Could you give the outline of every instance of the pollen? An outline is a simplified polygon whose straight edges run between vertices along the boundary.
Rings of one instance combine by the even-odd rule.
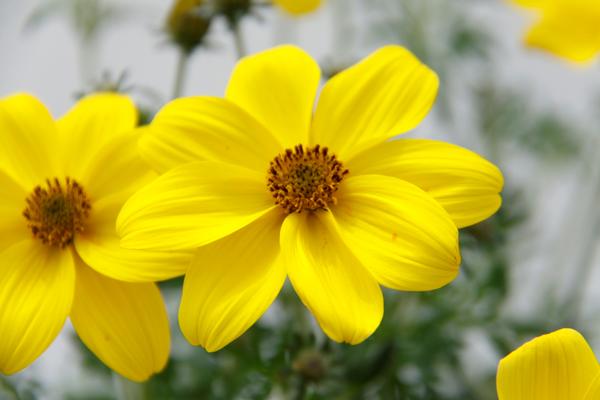
[[[65,248],[71,244],[77,234],[83,232],[91,209],[91,202],[80,184],[67,177],[63,185],[59,179],[47,180],[45,187],[37,186],[26,200],[27,208],[22,212],[34,237],[40,240],[45,244],[56,247]]]
[[[334,154],[330,154],[327,147],[316,146],[309,148],[305,148],[300,144],[291,149],[287,149],[271,161],[268,173],[268,187],[277,204],[281,206],[288,214],[295,212],[325,210],[337,202],[335,195],[340,183],[348,172]]]

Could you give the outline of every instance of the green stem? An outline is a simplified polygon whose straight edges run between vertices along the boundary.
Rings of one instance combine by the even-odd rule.
[[[294,399],[297,400],[304,400],[306,396],[307,386],[307,382],[305,378],[301,377],[300,378]]]
[[[241,30],[239,20],[234,23],[230,24],[231,29],[235,47],[236,53],[237,58],[240,59],[246,55],[246,49]]]
[[[115,394],[115,398],[118,400],[145,400],[146,397],[145,392],[145,388],[144,384],[137,383],[129,380],[114,372],[112,374],[112,378]]]
[[[178,59],[175,73],[175,77],[172,97],[176,98],[181,97],[187,73],[187,66],[189,58],[189,53],[183,50],[180,50]]]

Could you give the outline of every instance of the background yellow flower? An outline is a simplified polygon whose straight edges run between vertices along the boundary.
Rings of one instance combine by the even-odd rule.
[[[167,314],[159,291],[155,284],[147,282],[179,275],[185,270],[189,259],[186,253],[144,252],[120,248],[114,227],[117,212],[129,195],[154,176],[137,154],[136,146],[139,134],[132,131],[137,122],[137,109],[128,97],[108,93],[89,96],[77,103],[68,114],[56,121],[38,100],[28,95],[16,95],[0,100],[0,190],[2,194],[0,235],[0,372],[12,374],[28,366],[50,345],[69,316],[78,335],[88,348],[110,368],[132,380],[142,381],[165,367],[170,347]]]

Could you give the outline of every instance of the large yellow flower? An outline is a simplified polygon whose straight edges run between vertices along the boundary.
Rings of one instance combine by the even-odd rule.
[[[118,211],[131,193],[152,178],[153,174],[137,153],[138,132],[132,131],[137,122],[137,110],[129,98],[114,94],[98,94],[83,99],[64,117],[55,122],[43,104],[29,95],[15,95],[0,100],[0,192],[2,196],[0,213],[0,372],[10,374],[25,368],[43,352],[59,333],[68,315],[81,340],[108,366],[131,380],[141,381],[163,368],[169,354],[169,330],[166,312],[159,290],[154,284],[141,282],[171,277],[184,271],[189,260],[185,253],[160,253],[121,249],[114,227]]]
[[[578,332],[571,329],[562,329],[537,338],[525,344],[502,360],[499,365],[497,377],[497,388],[499,400],[600,400],[600,366],[591,349],[583,337]]]
[[[287,276],[303,302],[313,313],[323,329],[333,340],[355,344],[367,338],[379,325],[384,310],[380,284],[397,290],[422,291],[441,287],[456,278],[460,261],[457,228],[479,222],[498,210],[503,179],[497,167],[464,148],[431,140],[413,139],[389,141],[393,136],[411,130],[426,116],[437,94],[438,77],[403,47],[387,46],[327,82],[312,115],[321,73],[316,62],[299,48],[283,46],[240,60],[230,80],[225,99],[206,97],[184,98],[169,103],[160,111],[139,143],[143,157],[164,175],[132,196],[118,216],[117,229],[125,247],[144,249],[200,249],[186,275],[179,318],[182,331],[189,341],[214,352],[238,337],[262,315],[278,294]]]
[[[300,15],[312,12],[319,8],[321,6],[322,0],[273,0],[274,3],[287,12],[294,15]]]
[[[539,21],[531,27],[524,40],[528,45],[546,50],[560,57],[579,62],[593,60],[600,52],[600,2],[596,0],[511,0],[519,5],[536,9],[540,15]]]

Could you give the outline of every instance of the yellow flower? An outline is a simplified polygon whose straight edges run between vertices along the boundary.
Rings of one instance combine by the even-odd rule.
[[[600,2],[596,0],[511,0],[519,5],[537,10],[540,15],[539,21],[531,27],[524,40],[528,45],[548,51],[560,57],[577,62],[589,61],[595,58],[600,52]]]
[[[140,142],[141,154],[160,172],[169,171],[131,197],[123,207],[116,223],[124,247],[147,249],[199,249],[185,279],[179,317],[183,333],[190,342],[215,352],[247,330],[273,302],[287,277],[306,306],[312,311],[324,331],[335,341],[356,344],[366,339],[378,327],[384,310],[380,284],[397,290],[420,291],[437,289],[456,278],[460,261],[457,229],[485,219],[500,207],[501,171],[481,157],[458,146],[422,139],[387,140],[412,129],[426,116],[436,96],[439,78],[404,48],[392,46],[382,48],[358,64],[338,74],[325,85],[312,115],[321,73],[316,62],[299,48],[283,46],[240,60],[232,76],[225,98],[197,97],[174,100],[161,110]]]
[[[58,334],[68,315],[80,339],[107,365],[131,380],[142,381],[165,366],[170,347],[167,315],[159,290],[154,284],[142,282],[179,275],[186,269],[189,258],[185,253],[144,252],[120,248],[114,225],[118,211],[131,193],[152,178],[153,174],[139,157],[136,144],[140,135],[133,130],[137,122],[137,111],[130,98],[109,93],[90,96],[82,100],[65,116],[54,122],[44,105],[31,96],[22,94],[0,99],[0,190],[2,201],[0,208],[0,373],[12,374],[28,366],[46,349]]]
[[[321,6],[322,0],[273,0],[274,3],[285,11],[291,14],[296,15],[300,15],[309,13],[314,11]]]
[[[499,365],[497,376],[497,388],[499,400],[595,400],[600,399],[600,366],[592,351],[586,341],[577,331],[570,329],[562,329],[552,333],[541,336],[525,344],[502,360]]]

